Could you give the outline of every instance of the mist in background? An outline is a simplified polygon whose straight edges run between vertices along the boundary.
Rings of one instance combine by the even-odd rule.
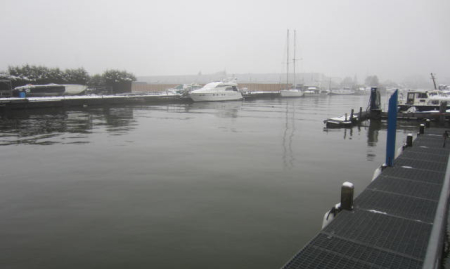
[[[108,69],[128,70],[138,76],[204,74],[224,71],[235,74],[262,73],[282,73],[286,64],[286,31],[295,29],[297,34],[296,43],[297,72],[319,72],[331,77],[357,77],[362,82],[367,76],[376,75],[382,80],[428,79],[431,72],[436,74],[438,83],[450,83],[450,0],[363,0],[281,1],[249,0],[212,1],[202,0],[111,1],[91,0],[87,1],[27,0],[2,0],[0,22],[3,30],[0,45],[0,71],[6,71],[9,65],[41,65],[63,69],[84,67],[91,74],[103,72]],[[294,45],[291,39],[291,53]]]

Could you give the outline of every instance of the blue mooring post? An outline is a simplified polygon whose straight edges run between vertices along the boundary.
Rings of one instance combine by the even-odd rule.
[[[389,166],[394,166],[395,150],[396,133],[397,117],[397,106],[398,90],[396,90],[391,96],[389,100],[388,115],[388,124],[387,135],[386,158],[386,165]]]

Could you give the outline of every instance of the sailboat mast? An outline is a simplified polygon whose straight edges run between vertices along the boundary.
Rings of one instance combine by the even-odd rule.
[[[293,70],[294,76],[293,83],[295,89],[296,87],[296,62],[295,64],[296,60],[296,30],[294,30],[294,48],[293,65]]]
[[[431,77],[434,85],[434,89],[437,90],[435,79],[435,77],[433,73],[431,73]]]
[[[287,66],[286,81],[286,86],[288,90],[289,88],[289,83],[288,85],[289,79],[289,28],[287,31],[287,64],[286,62]]]

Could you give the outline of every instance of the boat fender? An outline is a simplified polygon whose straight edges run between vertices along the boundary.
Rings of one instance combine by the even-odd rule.
[[[322,229],[326,227],[336,216],[342,209],[341,210],[341,205],[342,204],[338,203],[327,212],[326,212],[324,216],[322,225]]]
[[[382,172],[387,166],[388,165],[384,164],[375,170],[371,181],[374,181]]]
[[[404,146],[400,147],[399,147],[396,152],[394,159],[395,157],[395,159],[403,152]]]

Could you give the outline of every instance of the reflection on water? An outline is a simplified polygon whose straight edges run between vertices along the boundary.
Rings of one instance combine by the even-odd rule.
[[[373,147],[377,145],[378,140],[379,130],[380,130],[382,125],[381,121],[375,120],[369,120],[369,124],[367,133],[368,141],[368,143],[367,141],[369,147]]]
[[[221,118],[237,118],[243,104],[243,101],[231,101],[227,102],[197,102],[186,105],[186,112],[195,113],[209,113]]]
[[[284,168],[291,169],[294,165],[295,159],[295,155],[293,151],[293,147],[292,144],[296,129],[295,120],[296,122],[296,104],[293,102],[289,99],[286,103],[285,120],[283,136],[282,145],[283,143],[283,154],[282,156]]]
[[[133,108],[129,107],[115,107],[113,108],[105,107],[101,108],[80,110],[48,109],[20,110],[3,116],[0,120],[0,145],[27,144],[48,145],[60,143],[90,143],[87,135],[91,133],[93,128],[105,126],[105,130],[113,135],[121,135],[133,129]],[[69,141],[64,141],[64,136],[70,137]]]
[[[384,137],[386,134],[387,122],[379,120],[368,120],[350,128],[323,128],[324,132],[331,132],[342,133],[343,140],[349,139],[351,140],[355,132],[359,137],[364,131],[367,135],[367,161],[374,161],[377,155],[376,151],[380,151],[376,147],[380,146],[385,148],[386,144],[378,145],[379,140],[380,132],[383,132],[383,142],[385,142]],[[397,143],[402,145],[406,143],[406,135],[411,132],[417,132],[417,122],[397,122],[397,133],[404,135],[396,137]]]
[[[369,124],[367,132],[367,146],[368,144],[367,151],[367,161],[371,161],[375,160],[376,154],[374,148],[375,147],[377,146],[379,133],[380,130],[382,125],[382,122],[378,120],[368,120]]]

